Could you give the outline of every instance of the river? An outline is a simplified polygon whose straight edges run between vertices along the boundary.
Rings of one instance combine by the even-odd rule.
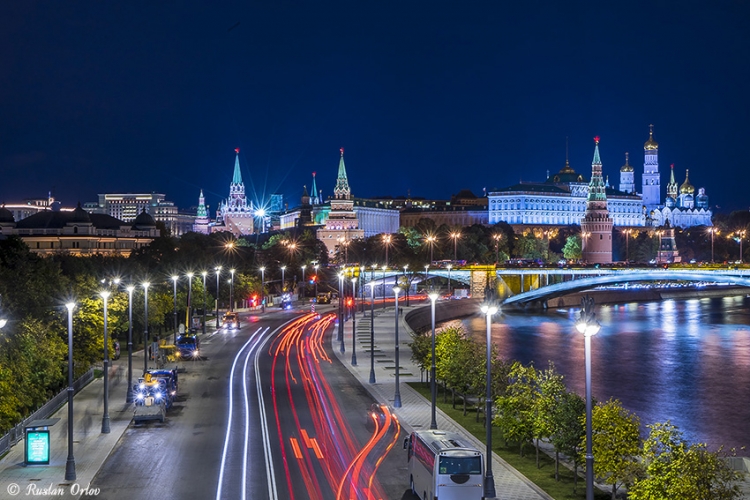
[[[682,300],[665,300],[653,303],[630,303],[596,306],[596,315],[603,328],[592,340],[592,394],[597,401],[605,401],[611,397],[619,399],[625,408],[640,416],[643,434],[647,435],[646,425],[669,420],[680,429],[690,443],[702,442],[715,449],[722,445],[727,449],[736,448],[738,456],[750,453],[739,449],[750,444],[750,297],[731,297]],[[584,338],[573,328],[578,308],[567,308],[532,314],[508,313],[494,318],[491,331],[492,341],[498,348],[501,357],[528,363],[533,361],[537,368],[546,368],[549,359],[563,376],[568,389],[585,395]],[[482,342],[487,332],[484,317],[478,316],[442,324],[462,324],[469,333]]]

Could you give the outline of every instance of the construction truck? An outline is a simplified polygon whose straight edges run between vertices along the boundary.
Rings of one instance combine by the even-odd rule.
[[[166,412],[172,405],[177,392],[177,370],[148,370],[133,388],[135,396],[135,404],[133,420],[137,422],[151,420],[158,420],[163,423],[166,418]]]

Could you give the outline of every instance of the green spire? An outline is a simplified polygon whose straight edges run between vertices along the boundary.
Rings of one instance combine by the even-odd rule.
[[[589,186],[587,201],[591,202],[596,201],[606,201],[606,186],[602,177],[602,164],[600,158],[598,146],[599,142],[599,138],[598,136],[594,138],[595,142],[595,146],[594,157],[592,163],[592,174]]]
[[[204,195],[202,189],[201,189],[200,193],[198,210],[197,211],[197,217],[200,218],[204,218],[208,216],[208,215],[205,204]]]
[[[240,170],[239,157],[239,153],[240,149],[236,148],[235,150],[236,154],[232,184],[242,184],[242,179]]]
[[[316,183],[316,174],[317,173],[313,172],[313,177],[312,186],[311,193],[312,191],[311,203],[315,205],[320,204],[321,202],[318,198],[318,193]]]
[[[338,172],[338,176],[336,186],[334,189],[334,193],[337,198],[344,199],[349,199],[350,195],[350,188],[348,182],[344,160],[344,150],[343,146],[340,150],[340,159]]]

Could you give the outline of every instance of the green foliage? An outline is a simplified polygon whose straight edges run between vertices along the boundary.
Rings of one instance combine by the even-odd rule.
[[[431,363],[431,333],[418,333],[414,332],[412,335],[412,343],[409,344],[412,352],[412,360],[423,370],[429,370]]]
[[[592,448],[595,459],[594,464],[594,473],[600,482],[612,485],[612,497],[614,500],[618,487],[632,485],[641,472],[641,465],[637,462],[641,444],[640,435],[640,420],[636,415],[624,409],[618,400],[611,399],[605,403],[597,404],[592,410]],[[585,435],[580,447],[585,451]],[[580,456],[579,460],[584,463],[584,457]],[[585,415],[583,421],[585,426]]]
[[[582,244],[580,235],[570,235],[566,240],[565,246],[563,247],[562,252],[565,259],[570,260],[577,260],[581,259],[582,255]]]
[[[585,400],[576,393],[566,391],[561,396],[558,402],[551,410],[551,417],[554,430],[550,436],[550,440],[556,451],[569,457],[573,460],[576,473],[579,466],[582,452],[581,444],[585,439]]]
[[[536,442],[537,464],[539,466],[539,440],[549,438],[556,432],[556,422],[554,416],[554,410],[560,403],[566,391],[562,375],[556,372],[554,364],[550,361],[547,369],[538,371],[536,381],[536,396],[533,402],[533,435]]]
[[[629,498],[636,500],[655,500],[664,498],[728,500],[742,497],[736,482],[741,479],[740,473],[731,469],[720,451],[715,453],[709,452],[704,444],[688,445],[678,428],[668,421],[647,426],[650,430],[649,436],[644,443],[642,455],[645,474],[642,478],[638,478],[629,489]]]
[[[519,443],[520,455],[523,456],[523,445],[534,437],[534,424],[536,391],[538,374],[532,363],[527,366],[515,361],[511,367],[509,374],[509,382],[504,395],[496,397],[495,404],[497,411],[493,419],[493,425],[499,427],[506,440]]]
[[[547,245],[543,238],[536,238],[533,234],[529,233],[530,234],[518,236],[515,243],[515,252],[517,257],[527,259],[544,259],[547,252]]]

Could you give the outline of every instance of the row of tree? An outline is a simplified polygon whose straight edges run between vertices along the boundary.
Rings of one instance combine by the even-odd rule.
[[[612,499],[616,498],[619,488],[626,487],[629,498],[635,500],[653,500],[671,498],[721,500],[739,498],[740,473],[732,470],[723,451],[709,451],[704,444],[689,444],[679,429],[668,421],[648,425],[648,436],[642,440],[640,419],[623,407],[619,401],[611,399],[607,402],[595,404],[592,413],[592,442],[594,458],[594,474],[598,482],[611,485]],[[535,444],[537,467],[539,463],[540,441],[547,441],[554,446],[556,457],[555,477],[559,480],[559,463],[561,453],[573,462],[577,488],[578,468],[585,463],[585,400],[579,395],[566,389],[563,377],[550,362],[546,369],[538,369],[533,365],[499,359],[493,346],[491,353],[492,367],[491,393],[494,401],[492,423],[500,432],[506,443],[516,443],[522,456],[527,443]],[[467,337],[461,327],[447,327],[436,333],[435,346],[436,380],[452,393],[454,406],[456,393],[463,399],[465,415],[468,401],[476,401],[477,413],[483,406],[482,399],[486,391],[486,345]],[[414,334],[412,345],[412,359],[424,370],[428,370],[432,364],[431,347],[432,338],[430,332]]]

